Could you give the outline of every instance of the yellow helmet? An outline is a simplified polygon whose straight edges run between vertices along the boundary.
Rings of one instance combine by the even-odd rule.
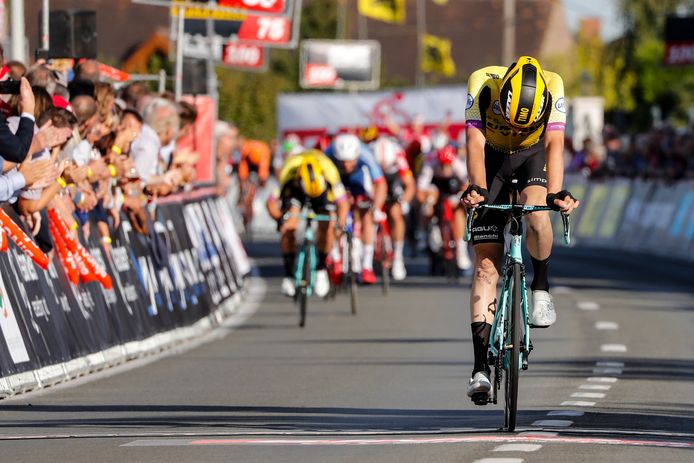
[[[304,193],[311,198],[316,198],[320,196],[325,192],[327,185],[320,165],[316,159],[312,157],[307,157],[301,163],[298,170],[298,175],[299,183]]]
[[[518,128],[526,128],[531,126],[541,119],[545,112],[548,98],[547,86],[539,63],[536,59],[529,56],[522,56],[509,67],[502,81],[499,96],[500,111],[507,123]]]
[[[379,135],[379,131],[377,127],[373,126],[369,126],[364,128],[359,129],[359,138],[365,143],[369,143],[375,140]]]

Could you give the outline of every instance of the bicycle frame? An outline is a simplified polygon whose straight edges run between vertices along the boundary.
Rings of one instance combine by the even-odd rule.
[[[307,297],[313,295],[313,290],[315,283],[315,277],[317,261],[317,256],[315,238],[315,232],[312,226],[313,221],[333,221],[332,217],[328,215],[320,215],[309,211],[298,215],[301,218],[306,220],[304,236],[304,241],[301,247],[297,258],[295,274],[295,284],[297,288],[301,288],[305,283],[307,288]],[[306,282],[304,282],[303,268],[304,263],[307,258],[309,259],[310,276]]]

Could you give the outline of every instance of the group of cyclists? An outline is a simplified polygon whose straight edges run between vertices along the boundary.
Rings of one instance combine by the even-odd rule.
[[[563,187],[563,150],[566,113],[563,84],[560,75],[542,70],[536,59],[522,55],[510,67],[490,66],[474,72],[468,82],[465,142],[450,139],[445,128],[427,132],[419,118],[414,119],[409,129],[372,127],[331,136],[310,147],[304,147],[296,136],[289,136],[282,147],[287,156],[279,170],[279,186],[267,200],[268,211],[278,224],[285,274],[281,292],[292,297],[295,291],[296,234],[301,210],[308,206],[315,212],[335,216],[335,221],[319,223],[315,294],[325,297],[330,291],[329,257],[350,219],[356,224],[353,264],[366,285],[377,282],[373,267],[376,229],[381,223],[389,222],[393,245],[392,279],[404,280],[407,275],[403,254],[407,222],[425,230],[432,221],[450,226],[455,250],[455,263],[459,271],[473,270],[470,309],[474,364],[467,392],[470,397],[488,393],[491,387],[487,353],[491,328],[497,306],[496,288],[501,268],[507,215],[497,210],[485,209],[478,213],[475,209],[480,204],[508,204],[512,187],[518,192],[521,204],[545,205],[569,215],[580,203]],[[532,293],[528,316],[530,327],[546,328],[555,322],[556,315],[549,289],[548,269],[553,239],[548,212],[534,212],[528,215],[526,241],[533,269]],[[474,262],[470,261],[463,235],[467,213],[472,213],[471,240],[474,247]]]

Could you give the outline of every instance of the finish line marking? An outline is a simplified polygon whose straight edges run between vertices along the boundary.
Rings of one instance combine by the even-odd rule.
[[[620,438],[591,438],[564,436],[520,435],[516,436],[463,436],[441,437],[381,438],[352,438],[330,439],[288,438],[264,438],[200,439],[196,440],[178,439],[158,439],[138,440],[120,445],[124,447],[148,447],[171,446],[200,447],[211,446],[350,446],[419,445],[481,443],[533,443],[540,444],[547,443],[631,446],[644,446],[673,448],[694,449],[694,442],[648,440]]]

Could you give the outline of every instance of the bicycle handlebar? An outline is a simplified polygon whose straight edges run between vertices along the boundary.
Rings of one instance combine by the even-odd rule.
[[[317,221],[322,222],[334,221],[337,219],[333,216],[322,214],[317,214],[311,211],[312,212],[304,212],[296,214],[288,214],[287,217],[297,217],[301,219],[308,219]]]
[[[477,209],[490,209],[511,212],[515,212],[524,215],[534,212],[543,211],[556,211],[548,206],[516,205],[512,205],[508,204],[504,205],[494,205],[482,204],[474,208],[467,210],[467,217],[464,240],[469,241],[471,237],[472,222],[474,218],[473,212]],[[571,242],[570,225],[570,216],[561,212],[562,221],[564,230],[563,236],[565,245],[569,245]]]

